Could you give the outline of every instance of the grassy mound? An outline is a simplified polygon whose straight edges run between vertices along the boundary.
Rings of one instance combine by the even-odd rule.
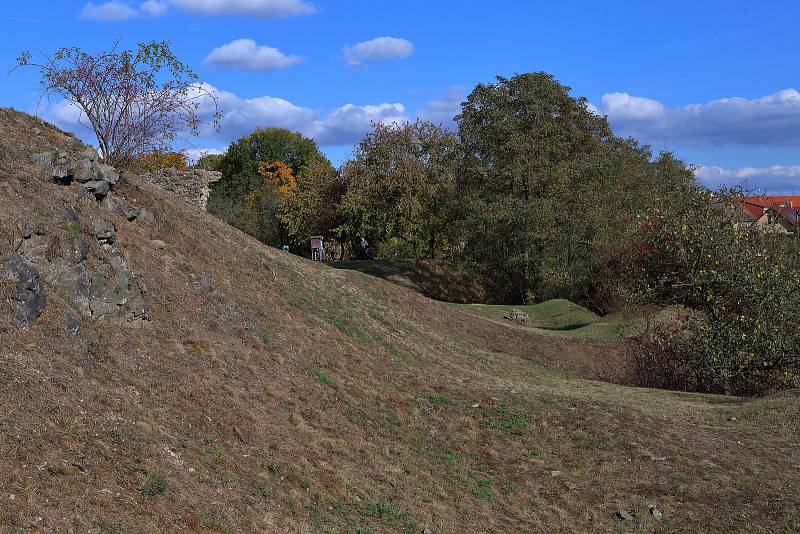
[[[600,316],[579,305],[563,299],[554,299],[549,301],[530,305],[513,305],[453,304],[454,308],[468,313],[519,328],[525,328],[579,339],[594,340],[612,340],[634,335],[644,324],[644,317],[635,311],[627,311]],[[514,309],[518,309],[528,314],[529,323],[511,323],[503,318]]]
[[[75,337],[62,321],[72,304],[56,287],[46,286],[47,307],[30,330],[22,331],[8,312],[9,283],[0,283],[0,532],[421,532],[426,526],[436,532],[792,532],[800,520],[798,398],[788,395],[753,401],[625,387],[597,379],[625,381],[618,355],[626,341],[582,341],[504,325],[456,310],[379,279],[356,272],[332,269],[267,247],[133,175],[115,193],[154,213],[158,225],[134,222],[41,177],[27,164],[28,152],[74,141],[20,113],[1,111],[2,174],[0,181],[0,228],[5,232],[26,219],[49,237],[65,231],[61,214],[67,204],[78,212],[81,226],[68,229],[88,236],[90,268],[104,261],[108,252],[90,235],[91,222],[100,216],[116,225],[118,247],[147,290],[144,298],[151,320],[135,326],[80,317],[82,333]],[[633,520],[617,520],[618,510],[630,511]],[[655,505],[664,517],[649,514]]]
[[[390,281],[401,286],[409,288],[436,300],[447,302],[486,302],[489,297],[486,287],[486,282],[479,273],[448,261],[438,260],[392,260],[383,259],[370,261],[344,261],[333,263],[334,268],[354,270]]]

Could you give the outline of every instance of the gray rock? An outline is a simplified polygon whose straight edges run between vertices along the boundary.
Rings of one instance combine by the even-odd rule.
[[[23,329],[28,329],[43,312],[47,301],[39,275],[38,270],[32,265],[27,262],[16,252],[12,252],[7,257],[4,268],[4,276],[16,283],[11,292],[11,297],[15,302],[13,316]]]
[[[528,314],[518,309],[514,308],[508,315],[504,316],[504,318],[511,321],[518,322],[527,323],[529,319]]]
[[[634,520],[634,516],[632,514],[625,510],[619,510],[616,514],[617,518],[623,521],[632,521]]]
[[[92,230],[94,235],[100,244],[113,244],[116,240],[116,229],[113,224],[103,219],[94,219],[92,226]]]
[[[81,324],[79,319],[74,313],[70,311],[66,311],[64,315],[64,322],[65,328],[68,332],[74,336],[80,335],[81,330]]]
[[[102,202],[105,197],[110,191],[110,187],[109,183],[103,180],[91,180],[79,186],[77,190],[79,193],[83,193],[87,195],[92,196],[99,202]]]
[[[86,262],[83,261],[75,265],[69,265],[65,262],[56,262],[46,267],[47,271],[46,279],[52,284],[59,289],[62,294],[66,297],[85,314],[90,314],[89,297],[90,280]]]
[[[58,154],[51,174],[53,181],[61,185],[70,185],[75,177],[75,169],[70,165],[67,154],[63,152]]]
[[[132,221],[139,217],[141,210],[132,204],[124,198],[117,198],[115,201],[116,207],[115,211],[119,211],[130,221]]]
[[[69,222],[80,224],[80,219],[75,209],[70,206],[65,206],[64,211],[64,218]]]
[[[91,361],[92,360],[87,359],[83,361],[82,365],[82,369],[85,377],[90,379],[93,375],[93,365]]]
[[[216,289],[214,284],[213,279],[206,275],[202,275],[200,279],[197,283],[197,287],[202,294],[209,295],[215,292]]]
[[[97,167],[98,173],[101,179],[107,182],[112,188],[116,186],[119,182],[120,177],[115,168],[109,165],[105,164],[98,164]]]
[[[32,154],[31,159],[32,163],[44,171],[50,172],[53,167],[53,152],[43,152],[42,153]]]
[[[89,250],[89,243],[83,234],[79,234],[69,238],[64,241],[62,251],[64,260],[68,265],[73,266],[83,262],[87,258]]]
[[[103,199],[102,205],[105,209],[111,213],[115,213],[117,210],[117,204],[114,199],[114,194],[110,193]]]
[[[156,226],[158,222],[153,214],[146,209],[141,209],[137,220],[144,222],[151,225]]]

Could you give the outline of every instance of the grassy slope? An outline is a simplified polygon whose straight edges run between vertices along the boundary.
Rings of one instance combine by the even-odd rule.
[[[475,315],[510,324],[504,317],[510,313],[512,309],[520,309],[529,315],[529,322],[513,324],[519,328],[530,328],[545,333],[550,333],[579,339],[610,340],[633,335],[644,323],[643,316],[632,311],[613,313],[602,317],[581,306],[562,299],[556,299],[531,305],[513,305],[452,304],[453,308]]]
[[[381,259],[370,261],[342,261],[332,264],[336,268],[353,270],[388,280],[401,286],[410,288],[433,299],[450,302],[487,302],[487,294],[484,281],[477,273],[468,271],[462,266],[442,260],[402,260]]]
[[[109,532],[419,532],[425,524],[438,532],[773,532],[800,528],[799,399],[790,395],[754,401],[630,388],[597,381],[613,364],[613,345],[573,340],[512,328],[463,313],[373,277],[324,267],[264,246],[181,201],[133,178],[122,189],[128,198],[152,210],[162,222],[157,228],[130,222],[77,199],[71,192],[33,177],[33,170],[15,166],[12,175],[0,173],[0,228],[7,230],[11,221],[32,217],[49,232],[58,232],[63,202],[79,207],[84,232],[98,215],[117,224],[120,245],[150,288],[146,300],[154,321],[137,329],[83,319],[84,336],[74,340],[63,329],[61,317],[69,305],[50,287],[48,308],[33,329],[22,334],[3,311],[0,324],[0,531]],[[0,110],[0,141],[22,137]],[[613,516],[620,507],[636,511],[636,522],[624,525]],[[206,295],[197,284],[203,275],[213,278],[217,291]],[[651,520],[646,509],[655,503],[666,519]],[[92,262],[105,253],[92,242]],[[150,245],[153,238],[166,242],[164,251]],[[0,283],[4,302],[9,284]]]

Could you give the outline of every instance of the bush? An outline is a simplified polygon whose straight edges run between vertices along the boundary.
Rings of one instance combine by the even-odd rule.
[[[641,301],[662,305],[681,304],[692,310],[674,323],[652,327],[643,337],[636,363],[641,385],[713,393],[751,395],[796,386],[800,375],[800,274],[795,266],[797,243],[794,236],[767,234],[754,227],[739,224],[734,216],[736,203],[741,202],[737,191],[713,195],[699,188],[685,190],[684,201],[651,213],[639,219],[639,243],[631,254],[628,275],[634,282],[633,295]]]

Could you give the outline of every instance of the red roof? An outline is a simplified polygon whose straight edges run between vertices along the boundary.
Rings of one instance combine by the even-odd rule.
[[[790,223],[793,227],[798,224],[798,211],[800,211],[800,196],[750,196],[745,198],[740,206],[744,212],[751,216],[754,220],[759,218],[770,208],[774,210]]]

